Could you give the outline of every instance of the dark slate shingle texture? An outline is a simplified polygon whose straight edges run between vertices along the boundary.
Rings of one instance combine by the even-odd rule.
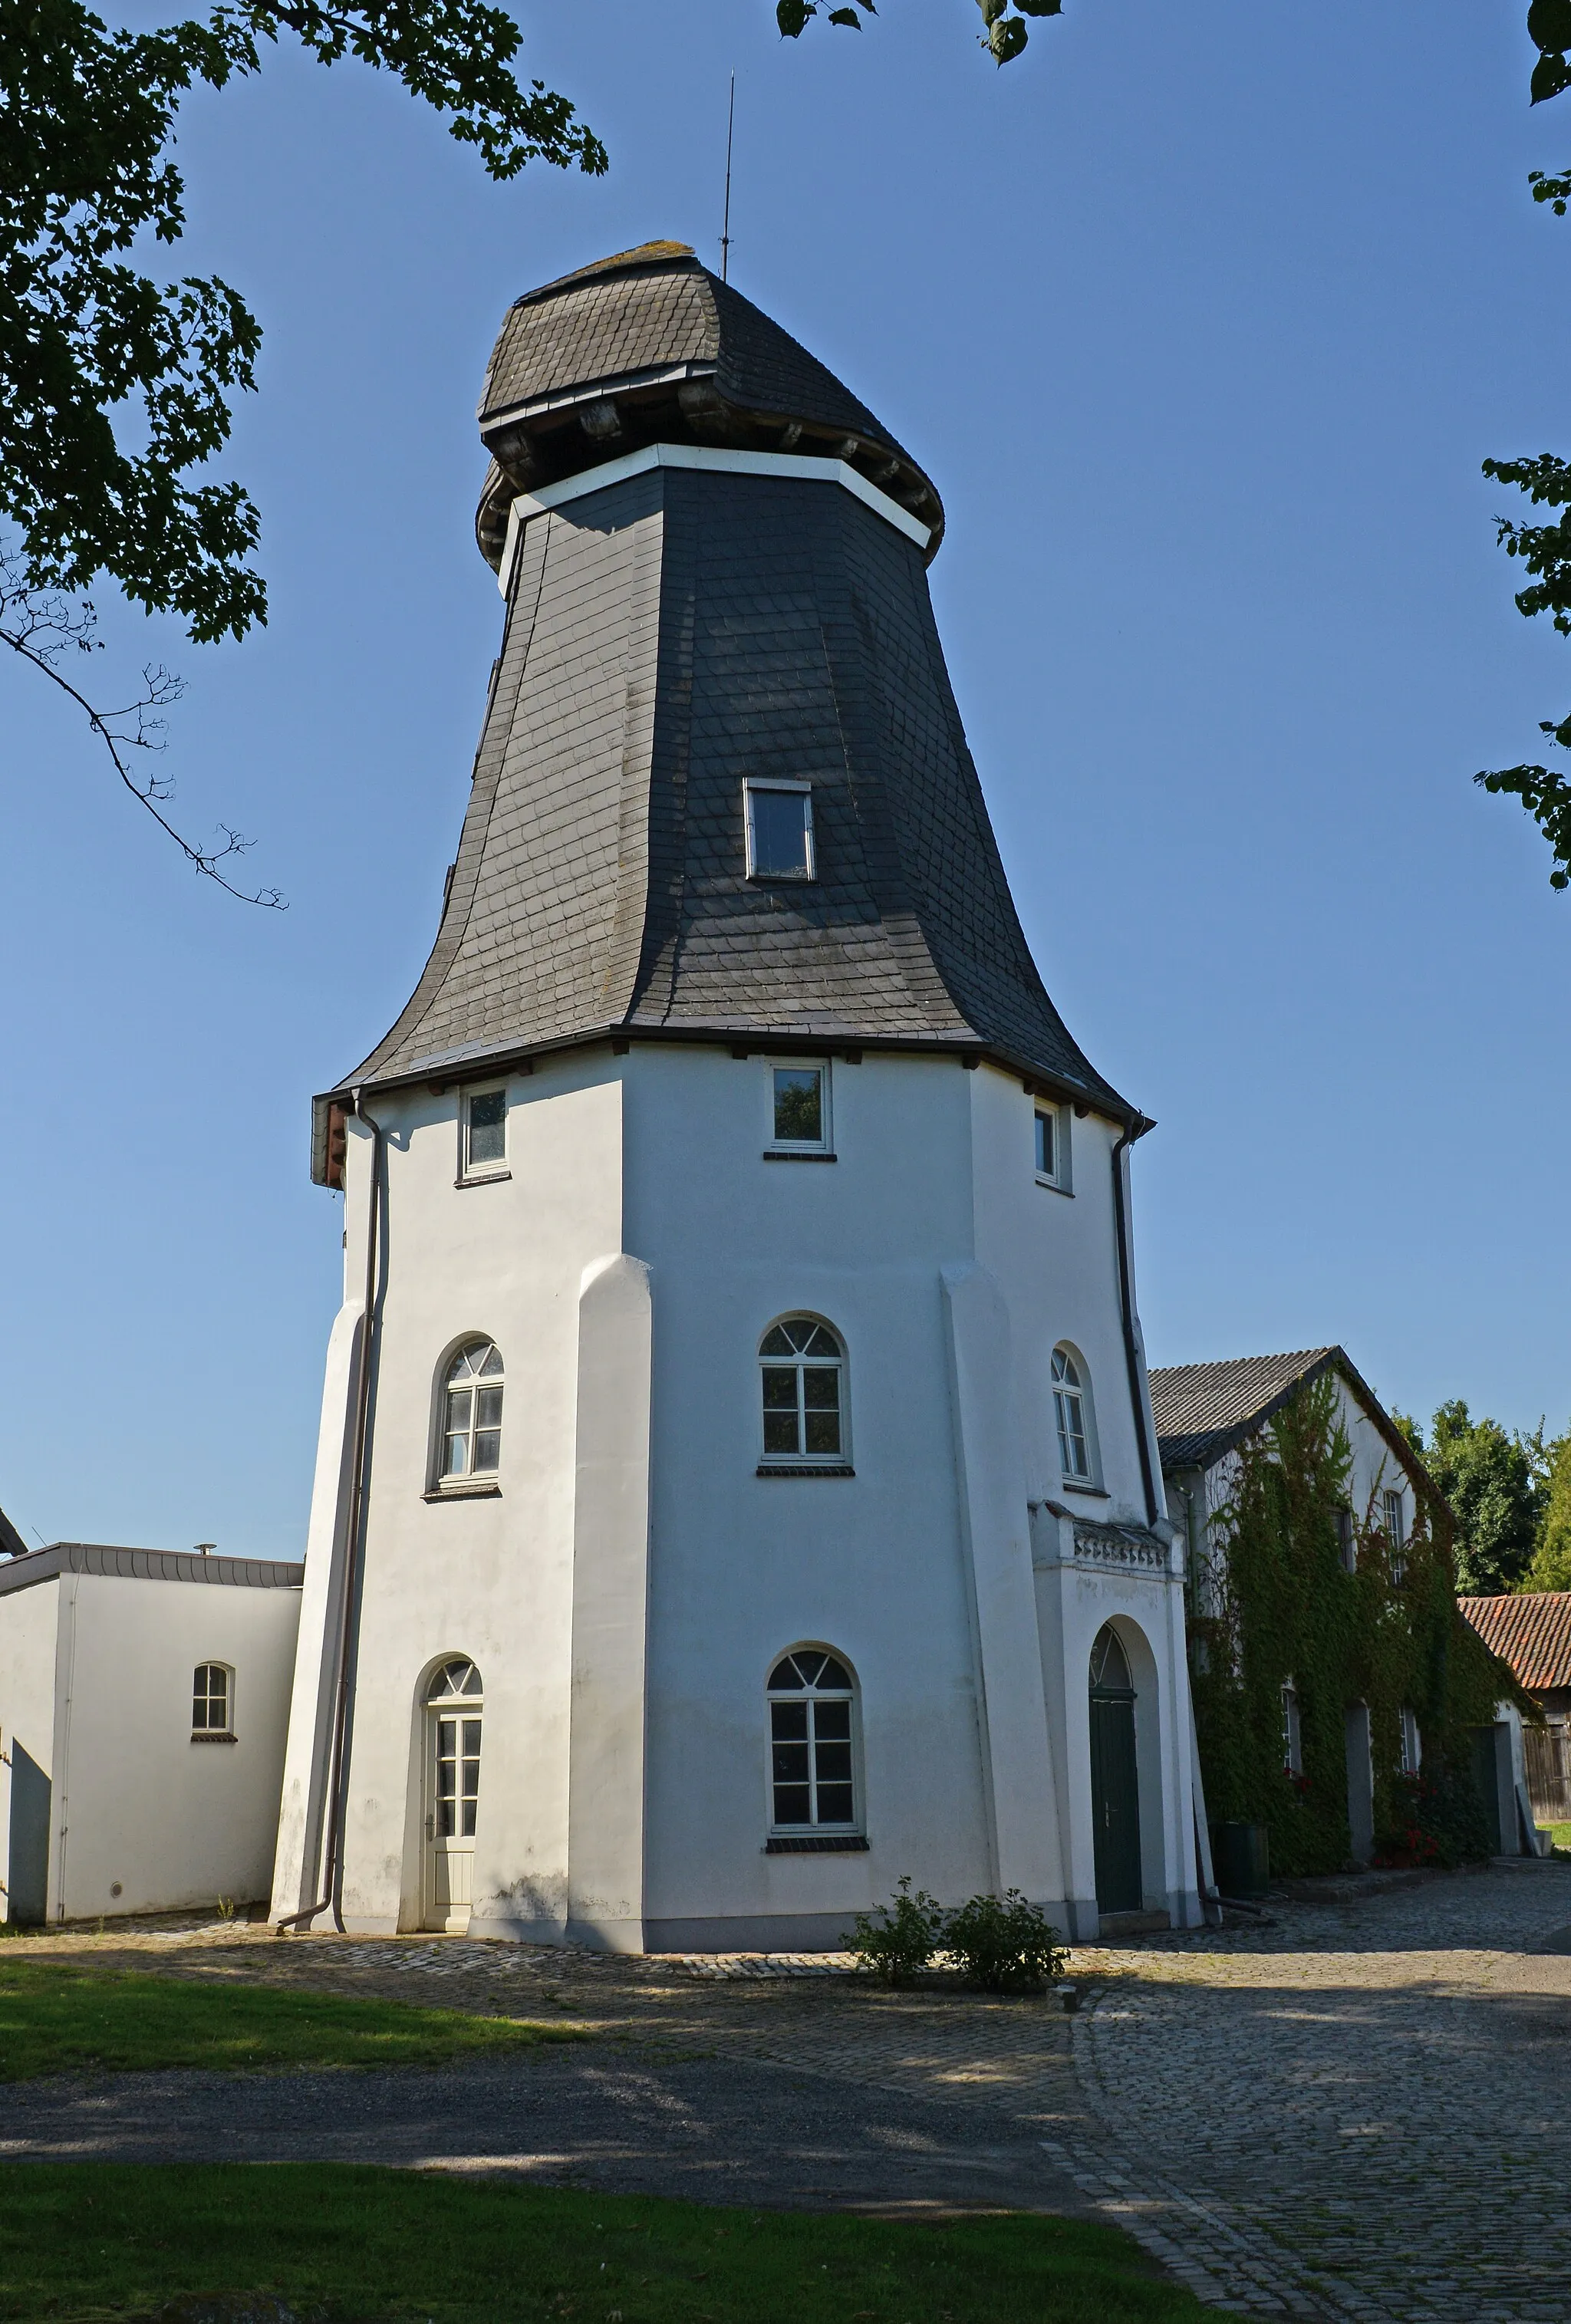
[[[515,565],[504,641],[454,875],[436,946],[409,1007],[351,1082],[411,1076],[610,1028],[993,1047],[1123,1119],[1131,1110],[1086,1061],[1045,992],[1019,925],[943,661],[919,549],[835,484],[659,468],[531,519]],[[807,887],[749,883],[744,875],[743,777],[803,776],[812,782],[819,879]]]

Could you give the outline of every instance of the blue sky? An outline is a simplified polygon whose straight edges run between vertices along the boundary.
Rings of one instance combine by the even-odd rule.
[[[307,1180],[308,1099],[367,1050],[405,1000],[428,949],[460,818],[501,606],[470,532],[481,460],[471,418],[486,352],[513,296],[597,254],[663,235],[716,256],[727,71],[738,70],[733,280],[844,374],[935,475],[949,517],[932,585],[953,674],[1022,916],[1050,990],[1095,1065],[1160,1122],[1136,1157],[1141,1305],[1156,1362],[1340,1342],[1387,1399],[1422,1413],[1454,1393],[1515,1425],[1571,1415],[1564,1157],[1571,1134],[1565,1056],[1571,914],[1527,817],[1467,779],[1537,751],[1537,719],[1571,706],[1571,648],[1515,614],[1483,456],[1566,448],[1567,225],[1530,206],[1526,171],[1567,161],[1568,100],[1529,117],[1520,8],[1244,5],[1244,0],[1077,0],[1001,75],[979,53],[969,0],[892,0],[867,32],[779,42],[766,0],[605,1],[526,20],[526,66],[573,97],[612,149],[606,180],[533,170],[502,189],[393,83],[280,54],[256,84],[193,103],[181,122],[192,229],[169,271],[224,272],[265,325],[260,393],[242,410],[231,462],[263,507],[272,625],[243,646],[206,650],[106,602],[105,694],[151,655],[184,673],[166,764],[188,825],[240,825],[289,913],[248,912],[188,874],[42,687],[0,669],[8,1067],[0,1502],[34,1536],[297,1554],[304,1534],[323,1347],[339,1288],[339,1206]]]

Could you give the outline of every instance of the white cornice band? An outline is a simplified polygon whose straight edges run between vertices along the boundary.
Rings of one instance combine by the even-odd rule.
[[[931,539],[930,530],[844,461],[799,455],[655,443],[513,500],[498,577],[498,589],[507,595],[522,530],[531,518],[657,467],[771,476],[838,484],[925,551]]]

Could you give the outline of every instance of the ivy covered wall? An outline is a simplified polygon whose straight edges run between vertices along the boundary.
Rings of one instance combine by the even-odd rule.
[[[1511,1676],[1457,1612],[1449,1513],[1420,1489],[1409,1539],[1395,1553],[1374,1505],[1350,1510],[1355,1559],[1349,1572],[1343,1550],[1353,1465],[1336,1373],[1329,1370],[1308,1384],[1230,1457],[1225,1499],[1212,1510],[1188,1616],[1191,1675],[1207,1814],[1267,1825],[1273,1872],[1289,1876],[1338,1871],[1350,1860],[1345,1712],[1360,1701],[1370,1708],[1377,1855],[1454,1862],[1488,1854],[1487,1828],[1472,1770],[1471,1729],[1492,1722],[1497,1702],[1519,1695]],[[1400,1713],[1415,1713],[1422,1740],[1422,1772],[1417,1783],[1401,1775]],[[1283,1687],[1290,1680],[1297,1694],[1302,1774],[1285,1766]]]

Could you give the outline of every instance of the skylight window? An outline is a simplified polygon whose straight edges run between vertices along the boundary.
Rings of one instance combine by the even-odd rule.
[[[747,874],[749,880],[809,881],[817,878],[810,786],[803,782],[765,782],[750,779],[744,784]]]

